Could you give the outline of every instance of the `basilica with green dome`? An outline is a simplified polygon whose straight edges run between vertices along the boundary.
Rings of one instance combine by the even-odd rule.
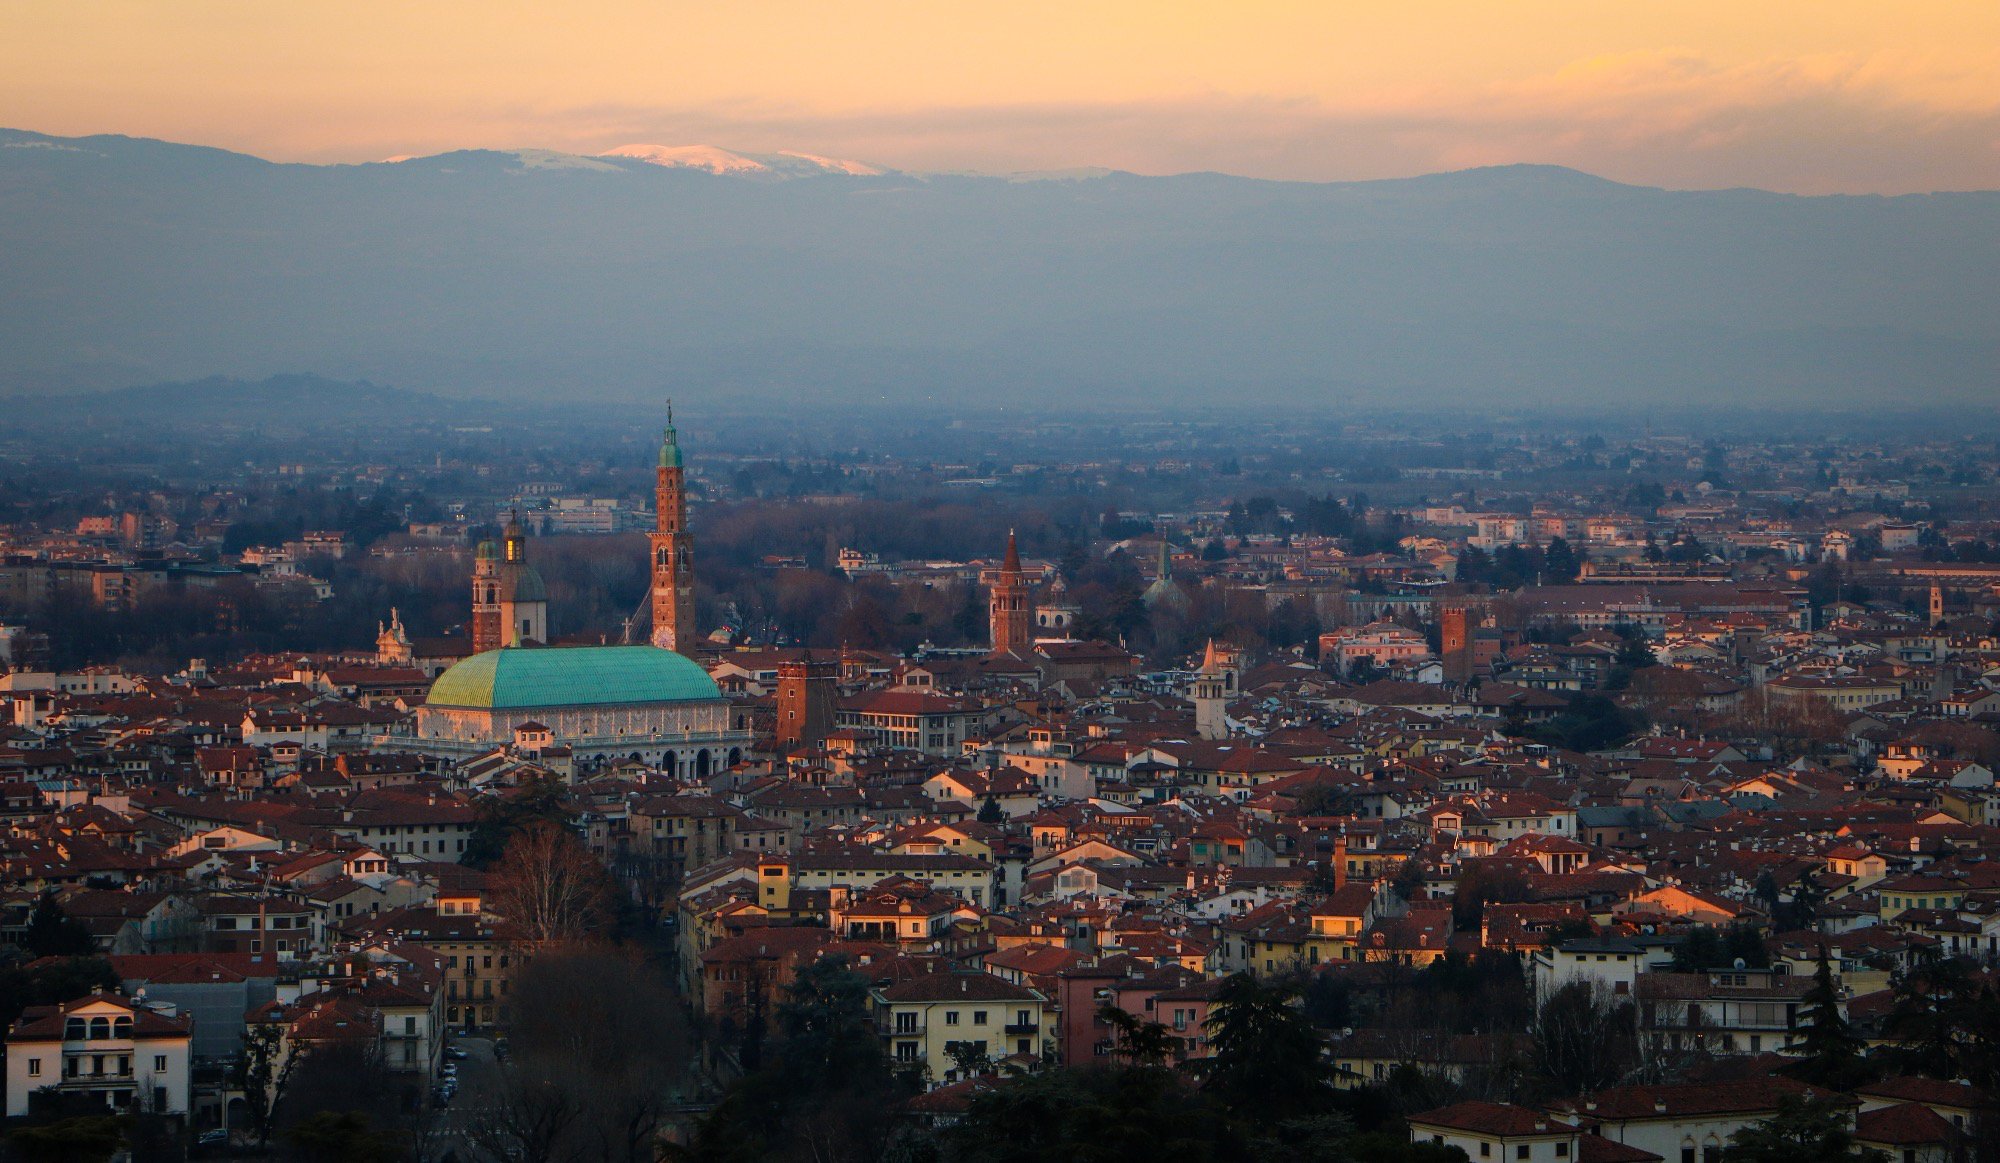
[[[540,577],[526,561],[526,542],[518,521],[510,521],[501,546],[484,545],[475,561],[473,599],[476,652],[440,673],[414,718],[414,747],[447,758],[470,758],[532,734],[568,748],[579,762],[636,758],[678,775],[699,779],[737,763],[750,743],[747,716],[733,707],[702,667],[681,653],[659,645],[547,646],[546,597]],[[673,538],[670,555],[655,554],[655,574],[664,565],[675,574],[655,590],[654,622],[662,621],[659,605],[673,605],[668,618],[682,623],[672,640],[692,642],[685,625],[693,607],[684,542],[684,496],[660,490],[677,511],[659,515],[662,531]],[[679,464],[677,437],[670,424],[660,462]]]

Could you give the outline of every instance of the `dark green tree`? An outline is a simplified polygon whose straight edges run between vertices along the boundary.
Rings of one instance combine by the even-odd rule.
[[[490,799],[482,803],[479,817],[460,863],[483,869],[499,861],[515,838],[537,822],[550,821],[568,828],[575,816],[565,800],[566,790],[560,780],[550,777],[527,781],[507,795]]]
[[[1227,1110],[1174,1071],[1156,1067],[1117,1067],[1086,1070],[1058,1070],[1021,1077],[975,1097],[963,1120],[944,1135],[945,1156],[957,1163],[1038,1163],[1056,1159],[1095,1163],[1200,1163],[1237,1154],[1228,1149],[1234,1136]]]
[[[40,960],[31,965],[17,953],[10,959],[0,959],[0,1031],[10,1027],[26,1007],[33,1005],[53,1005],[83,997],[96,990],[115,991],[121,986],[120,978],[110,962],[103,957],[83,956]]]
[[[23,938],[23,945],[36,957],[76,957],[87,956],[96,952],[95,941],[88,927],[65,910],[53,891],[46,891],[39,897],[31,914]]]
[[[1724,1153],[1725,1163],[1833,1163],[1846,1160],[1886,1163],[1887,1155],[1860,1147],[1854,1137],[1847,1101],[1834,1094],[1808,1094],[1782,1098],[1778,1114],[1736,1131]]]
[[[1113,1029],[1113,1053],[1133,1065],[1148,1066],[1164,1065],[1180,1051],[1184,1040],[1173,1035],[1164,1024],[1154,1021],[1145,1021],[1114,1005],[1106,1004],[1098,1009],[1098,1018]]]
[[[1822,945],[1819,951],[1812,987],[1803,998],[1803,1028],[1798,1048],[1804,1060],[1788,1071],[1792,1076],[1818,1086],[1848,1091],[1868,1080],[1870,1072],[1864,1057],[1865,1043],[1852,1029],[1841,1009],[1839,992],[1835,984],[1826,947]]]
[[[1331,1092],[1332,1070],[1323,1055],[1323,1041],[1299,1003],[1299,989],[1289,982],[1266,983],[1241,972],[1227,979],[1218,990],[1206,1026],[1213,1055],[1204,1062],[1204,1089],[1244,1115],[1272,1122],[1309,1117],[1323,1110]]]
[[[6,1142],[16,1156],[26,1163],[105,1163],[126,1144],[127,1122],[119,1117],[108,1115],[96,1115],[65,1119],[50,1123],[20,1127],[7,1134]]]
[[[302,1163],[397,1163],[405,1155],[395,1136],[376,1130],[365,1115],[358,1111],[347,1111],[320,1111],[288,1128],[283,1137],[288,1147]]]
[[[1543,579],[1546,584],[1559,584],[1573,581],[1580,571],[1581,563],[1576,553],[1565,539],[1559,536],[1552,539],[1543,551]]]

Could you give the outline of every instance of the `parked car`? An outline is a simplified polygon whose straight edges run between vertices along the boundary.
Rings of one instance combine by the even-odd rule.
[[[213,1146],[226,1145],[229,1141],[229,1132],[225,1129],[218,1128],[201,1132],[197,1137],[197,1144],[201,1146]]]

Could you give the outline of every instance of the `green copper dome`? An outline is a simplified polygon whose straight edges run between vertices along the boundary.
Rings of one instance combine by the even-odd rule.
[[[531,566],[523,565],[513,571],[503,571],[499,588],[500,600],[519,603],[548,602],[546,587],[538,572]]]
[[[488,651],[460,661],[441,674],[430,689],[428,701],[432,706],[500,710],[689,701],[721,698],[717,685],[699,665],[677,653],[650,646],[605,646],[599,647],[509,648]]]

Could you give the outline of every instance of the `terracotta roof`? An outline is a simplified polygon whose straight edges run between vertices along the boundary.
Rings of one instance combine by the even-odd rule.
[[[1478,1101],[1468,1101],[1408,1116],[1409,1124],[1443,1128],[1496,1137],[1513,1137],[1543,1135],[1558,1135],[1576,1130],[1572,1125],[1522,1106]]]
[[[1718,1084],[1668,1084],[1617,1087],[1600,1092],[1573,1112],[1584,1119],[1618,1121],[1701,1115],[1737,1114],[1778,1109],[1780,1098],[1808,1090],[1804,1084],[1785,1077],[1769,1077]]]
[[[953,1001],[1040,1001],[1039,995],[1024,987],[1014,985],[990,974],[947,972],[914,978],[883,989],[880,996],[888,1003],[911,1003]]]
[[[1952,1142],[1956,1137],[1954,1126],[1930,1108],[1918,1103],[1908,1102],[1863,1112],[1856,1117],[1855,1136],[1863,1143],[1911,1147]]]
[[[1639,1148],[1607,1139],[1594,1133],[1587,1132],[1579,1136],[1577,1157],[1578,1163],[1661,1163],[1663,1156]]]

